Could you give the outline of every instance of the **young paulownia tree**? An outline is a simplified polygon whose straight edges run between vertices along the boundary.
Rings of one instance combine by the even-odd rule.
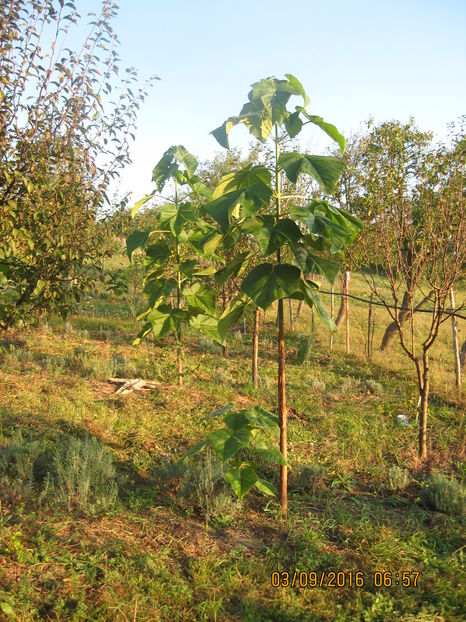
[[[171,199],[163,198],[164,203],[156,210],[155,227],[133,232],[127,239],[127,249],[130,260],[136,248],[143,248],[145,253],[144,291],[148,300],[148,305],[138,317],[146,321],[135,341],[135,345],[151,331],[156,339],[172,334],[176,339],[178,383],[183,384],[183,366],[182,325],[188,324],[219,342],[216,316],[216,290],[207,281],[216,271],[216,267],[207,265],[208,259],[214,257],[214,252],[223,237],[214,227],[201,218],[196,208],[188,199],[194,195],[209,196],[209,191],[195,173],[198,164],[196,158],[181,145],[169,147],[153,170],[152,179],[155,183],[155,190],[137,202],[132,211],[133,217],[142,206],[162,192],[168,182],[172,183],[174,191]]]
[[[238,116],[231,117],[212,133],[222,147],[229,148],[228,136],[234,126],[243,124],[260,143],[271,141],[274,155],[270,167],[251,164],[224,177],[214,192],[214,199],[202,207],[218,224],[227,241],[245,236],[256,245],[251,252],[238,257],[230,270],[233,275],[241,271],[246,273],[241,285],[241,293],[226,308],[219,321],[219,332],[222,338],[251,302],[265,311],[278,300],[278,420],[280,431],[280,453],[272,455],[280,465],[280,494],[282,513],[287,513],[287,418],[285,372],[284,298],[302,300],[314,308],[329,328],[334,330],[334,323],[328,316],[317,292],[319,285],[305,276],[310,273],[322,275],[332,284],[339,270],[339,263],[320,255],[321,251],[336,253],[353,239],[361,227],[359,221],[344,210],[333,207],[325,198],[313,199],[303,208],[301,195],[297,196],[300,206],[292,204],[293,196],[282,192],[282,176],[286,175],[291,184],[296,184],[301,176],[308,176],[318,183],[324,196],[331,194],[344,166],[338,157],[306,154],[295,151],[282,153],[281,146],[298,135],[305,124],[312,124],[320,128],[344,150],[346,141],[334,126],[306,110],[309,100],[300,82],[289,73],[284,79],[267,78],[253,84],[246,103]],[[220,444],[216,442],[215,448],[221,457],[225,457],[225,447],[241,450],[242,438],[247,439],[251,432],[251,420],[243,413],[241,417],[229,417],[230,432],[223,431]],[[230,477],[242,495],[257,484],[258,476],[249,460],[230,470]],[[303,103],[288,111],[287,105],[292,95],[301,98]],[[255,259],[253,269],[248,269],[248,263],[259,254],[263,258],[258,265]],[[295,259],[291,262],[283,260],[286,254]],[[282,208],[287,198],[288,214]]]

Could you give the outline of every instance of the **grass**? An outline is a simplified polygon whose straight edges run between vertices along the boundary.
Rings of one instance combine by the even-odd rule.
[[[91,300],[65,323],[53,317],[32,331],[9,335],[0,352],[0,456],[10,456],[7,469],[0,460],[0,618],[7,620],[83,620],[354,621],[459,621],[464,619],[463,516],[434,509],[420,499],[439,471],[464,483],[463,396],[455,391],[449,327],[446,323],[433,353],[433,383],[429,425],[429,461],[423,466],[416,457],[415,385],[412,369],[396,344],[387,355],[375,350],[371,364],[364,359],[364,307],[352,302],[352,353],[344,353],[344,334],[336,334],[331,352],[325,331],[318,323],[306,356],[298,354],[302,336],[310,331],[310,315],[307,311],[287,336],[290,475],[290,510],[286,522],[280,519],[278,502],[252,493],[240,505],[223,489],[217,466],[193,462],[182,472],[173,463],[209,429],[200,418],[229,401],[243,408],[255,404],[275,409],[275,335],[273,313],[269,311],[260,349],[260,384],[257,390],[250,382],[250,334],[231,340],[228,360],[210,341],[188,333],[186,387],[176,386],[176,355],[171,340],[131,347],[137,326],[119,300],[107,295]],[[107,471],[119,494],[104,507],[66,502],[66,495],[54,494],[54,482],[46,477],[55,449],[76,443],[75,439],[92,439],[110,455],[115,469]],[[271,572],[363,571],[365,587],[272,587]],[[160,381],[157,391],[111,398],[105,379],[118,372]],[[375,587],[374,572],[419,571],[418,587]],[[376,309],[376,345],[386,322],[383,310]],[[353,278],[352,291],[364,294],[363,282]],[[399,425],[398,415],[407,415],[408,425]],[[25,484],[19,489],[12,484],[19,478]]]

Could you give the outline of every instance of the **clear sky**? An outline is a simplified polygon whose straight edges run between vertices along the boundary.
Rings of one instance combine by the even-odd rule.
[[[405,121],[413,115],[421,129],[434,131],[440,139],[446,135],[446,124],[466,112],[466,0],[235,0],[119,0],[120,10],[114,25],[121,42],[120,54],[123,65],[135,66],[142,76],[157,75],[162,79],[155,83],[140,113],[136,140],[132,148],[133,165],[124,171],[119,185],[121,192],[132,191],[135,199],[152,189],[150,178],[153,166],[171,144],[182,144],[201,159],[209,158],[222,149],[209,133],[231,115],[238,113],[247,96],[250,84],[264,77],[292,73],[301,81],[311,100],[309,111],[322,116],[347,134],[371,116],[377,121],[396,119]],[[76,0],[81,15],[96,8],[97,0]],[[247,143],[240,129],[232,134],[231,144],[238,147]],[[312,132],[304,138],[304,146],[313,142]]]

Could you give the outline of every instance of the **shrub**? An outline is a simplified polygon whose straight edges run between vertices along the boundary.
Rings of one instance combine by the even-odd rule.
[[[360,385],[362,390],[371,394],[378,395],[382,395],[383,391],[383,387],[380,383],[373,379],[367,379],[362,381],[361,381]]]
[[[424,507],[435,510],[451,514],[461,515],[464,511],[465,497],[466,495],[464,486],[452,478],[450,479],[443,473],[438,472],[433,474],[429,482],[424,485],[421,492],[421,502]]]
[[[300,335],[297,348],[297,361],[299,365],[303,364],[307,358],[309,352],[310,346],[310,338],[306,335]]]
[[[58,442],[53,455],[51,478],[55,496],[58,501],[65,504],[69,509],[76,507],[87,510],[99,509],[107,507],[114,503],[117,493],[116,474],[111,453],[94,437],[82,438],[68,436]]]
[[[4,445],[0,447],[0,488],[1,496],[8,496],[14,501],[18,501],[23,500],[29,496],[32,490],[34,479],[34,463],[39,452],[39,448],[36,443],[29,442],[25,442],[20,433],[16,433],[12,438],[4,439]]]
[[[112,369],[112,373],[115,377],[126,378],[131,378],[137,376],[137,372],[135,366],[122,355],[120,354],[113,354],[111,360],[110,365]]]
[[[388,471],[388,480],[390,489],[393,491],[403,490],[409,483],[410,478],[408,470],[400,467],[396,465],[392,465]]]
[[[224,479],[224,468],[222,463],[213,452],[208,450],[199,457],[195,462],[186,464],[182,471],[177,471],[181,476],[181,484],[176,495],[177,504],[184,509],[196,509],[207,523],[211,521],[215,525],[219,526],[232,520],[240,506],[240,502],[234,498]]]
[[[297,475],[294,483],[295,487],[301,489],[307,493],[314,493],[323,487],[325,482],[325,475],[326,471],[324,466],[316,464],[309,464],[302,467]]]
[[[323,393],[326,389],[326,383],[317,378],[313,376],[308,376],[307,378],[309,389],[311,393]]]

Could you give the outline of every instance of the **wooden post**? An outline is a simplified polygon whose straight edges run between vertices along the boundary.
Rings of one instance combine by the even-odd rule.
[[[334,317],[334,287],[332,284],[331,288],[330,307],[330,316],[333,321]],[[330,332],[329,345],[330,349],[332,349],[333,345],[333,334],[334,333]]]
[[[311,336],[314,337],[315,325],[315,320],[314,307],[312,307],[311,312]]]
[[[461,386],[461,370],[460,357],[458,335],[458,323],[455,315],[451,315],[452,328],[453,346],[454,357],[455,375],[455,379],[456,385],[459,389]],[[456,310],[454,292],[453,288],[450,291],[450,306],[453,313]]]
[[[260,310],[257,306],[254,312],[253,335],[253,340],[252,363],[252,381],[255,387],[258,388],[258,350],[259,332]]]
[[[291,298],[288,299],[289,307],[289,314],[290,326],[290,330],[292,333],[294,329],[293,318],[293,311],[292,302]]]
[[[304,304],[302,300],[300,300],[298,304],[296,316],[296,320],[301,317],[302,312]]]
[[[372,338],[373,334],[372,327],[373,322],[372,319],[372,307],[373,293],[371,293],[370,298],[368,312],[368,317],[367,340],[367,358],[370,362],[372,358]]]
[[[345,277],[344,291],[345,299],[345,315],[346,337],[346,353],[348,354],[350,351],[350,336],[349,313],[349,302],[348,298],[350,277],[350,272],[346,270]]]

